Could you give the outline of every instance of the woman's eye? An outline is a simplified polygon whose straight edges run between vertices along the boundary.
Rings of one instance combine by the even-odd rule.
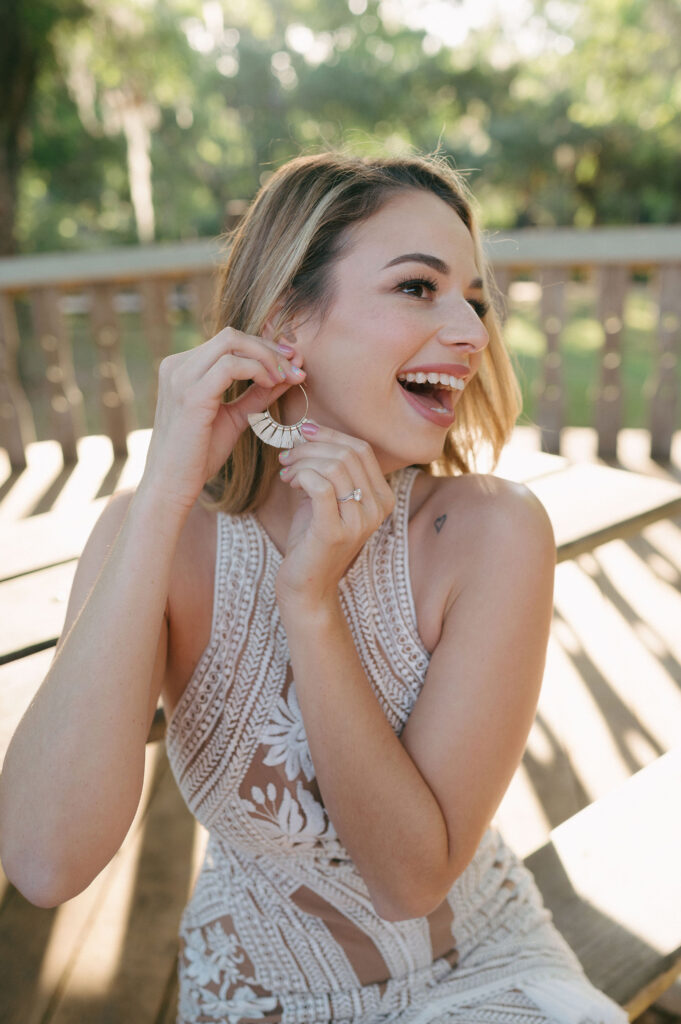
[[[429,279],[422,278],[418,278],[401,282],[398,286],[398,290],[408,295],[411,295],[417,298],[422,298],[426,295],[433,295],[437,290],[437,286],[436,282]]]
[[[489,304],[481,300],[473,299],[468,300],[470,305],[476,313],[478,317],[482,319],[489,311]]]

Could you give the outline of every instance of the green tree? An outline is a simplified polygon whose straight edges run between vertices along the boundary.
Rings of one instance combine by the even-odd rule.
[[[88,0],[92,14],[74,27],[62,26],[55,37],[55,57],[40,78],[32,120],[33,155],[23,168],[18,234],[24,248],[80,247],[159,238],[187,238],[217,233],[273,166],[303,148],[344,143],[359,152],[441,148],[467,174],[490,226],[681,221],[681,197],[677,169],[681,137],[681,74],[676,66],[681,14],[674,0],[536,0],[533,16],[518,34],[507,31],[501,15],[454,47],[445,45],[432,30],[410,28],[375,0],[345,0],[162,0]]]
[[[23,162],[31,150],[31,141],[28,122],[40,69],[52,61],[54,32],[61,23],[73,24],[86,15],[86,9],[80,0],[31,0],[30,4],[15,0],[6,0],[0,25],[0,94],[3,98],[0,104],[0,255],[12,254],[16,249],[15,224],[18,179]]]

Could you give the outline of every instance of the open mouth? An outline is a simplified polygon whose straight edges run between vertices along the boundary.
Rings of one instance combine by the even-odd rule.
[[[438,379],[434,382],[427,379],[425,373],[411,374],[402,374],[398,376],[398,383],[405,390],[411,392],[424,407],[431,409],[443,409],[449,412],[453,412],[453,391],[463,391],[465,385],[464,381],[451,375],[444,380],[445,375],[438,375]]]

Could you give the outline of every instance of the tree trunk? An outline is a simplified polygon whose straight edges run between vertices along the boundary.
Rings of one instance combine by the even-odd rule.
[[[10,4],[3,30],[4,39],[0,45],[0,94],[3,98],[0,104],[0,255],[10,255],[16,252],[16,239],[14,233],[18,176],[20,164],[28,149],[28,135],[23,128],[35,87],[37,63],[37,52],[32,40],[26,35],[18,5]]]
[[[139,242],[144,245],[153,242],[155,237],[155,225],[152,183],[152,168],[150,156],[151,142],[149,123],[149,112],[153,112],[153,108],[146,108],[143,103],[133,101],[125,105],[121,111],[123,128],[127,145],[127,156],[129,183]]]
[[[2,140],[4,145],[0,145],[0,256],[6,256],[13,255],[16,251],[16,242],[14,231],[17,185],[17,164],[16,153],[11,152],[6,140]]]
[[[16,252],[17,246],[14,228],[15,224],[18,176],[22,162],[30,152],[31,140],[27,122],[39,70],[52,51],[51,32],[58,21],[76,22],[89,14],[89,8],[80,0],[0,0],[2,7],[2,29],[0,33],[0,255],[10,255]]]

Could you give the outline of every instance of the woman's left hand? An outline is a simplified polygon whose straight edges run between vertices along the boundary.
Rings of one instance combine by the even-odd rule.
[[[314,435],[307,435],[306,443],[295,446],[280,460],[286,468],[281,478],[291,486],[302,490],[304,494],[292,521],[287,541],[285,556],[276,578],[276,593],[279,606],[295,605],[315,608],[326,601],[336,598],[339,581],[368,538],[394,509],[394,495],[368,442],[321,425]],[[361,489],[361,500],[337,501],[356,490]]]

